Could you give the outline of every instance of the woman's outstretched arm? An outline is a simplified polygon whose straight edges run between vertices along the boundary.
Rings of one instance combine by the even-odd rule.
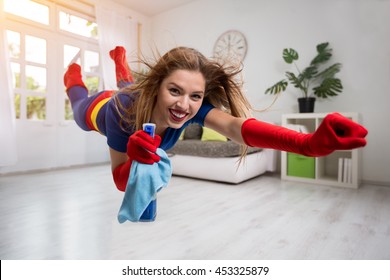
[[[354,122],[338,113],[333,113],[326,116],[316,131],[308,134],[301,133],[279,126],[260,121],[253,118],[245,120],[241,118],[236,118],[217,109],[212,109],[206,117],[205,121],[205,125],[219,132],[234,141],[239,143],[262,148],[268,148],[301,154],[314,157],[325,156],[337,150],[346,150],[364,147],[367,143],[365,138],[368,132],[364,127],[359,124]]]

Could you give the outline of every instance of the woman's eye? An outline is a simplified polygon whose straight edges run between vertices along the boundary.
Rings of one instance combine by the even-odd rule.
[[[170,87],[169,92],[174,95],[179,95],[180,93],[181,92],[177,89],[175,88],[171,88]]]
[[[202,95],[198,94],[194,94],[193,96],[192,94],[192,99],[195,100],[201,100],[203,98]]]

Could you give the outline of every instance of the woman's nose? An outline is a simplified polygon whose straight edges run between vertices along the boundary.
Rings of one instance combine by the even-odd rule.
[[[182,95],[182,97],[181,95],[178,101],[177,104],[182,110],[187,110],[189,105],[189,99],[186,95]]]

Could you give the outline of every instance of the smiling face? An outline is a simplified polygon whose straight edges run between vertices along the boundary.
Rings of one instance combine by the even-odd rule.
[[[156,123],[157,129],[156,133],[164,131],[169,127],[178,129],[183,126],[184,123],[195,116],[202,104],[205,90],[205,80],[202,74],[196,71],[182,70],[174,70],[161,84],[157,97],[157,101],[152,113],[152,122]]]

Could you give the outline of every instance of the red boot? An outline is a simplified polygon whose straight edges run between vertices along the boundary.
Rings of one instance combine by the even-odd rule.
[[[125,48],[121,46],[117,46],[116,48],[110,51],[110,57],[114,60],[115,64],[116,78],[118,87],[120,87],[120,84],[127,83],[133,83],[134,80],[127,62],[126,56],[126,52]]]
[[[66,88],[66,91],[68,91],[71,87],[76,86],[80,86],[86,88],[86,87],[82,80],[81,69],[81,68],[78,64],[74,63],[70,65],[64,76],[64,84]]]

